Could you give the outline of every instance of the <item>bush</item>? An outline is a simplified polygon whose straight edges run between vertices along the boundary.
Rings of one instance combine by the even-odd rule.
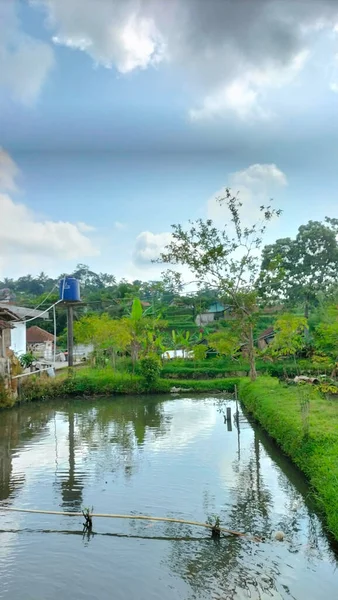
[[[143,378],[145,382],[147,388],[149,389],[155,384],[159,377],[160,373],[161,367],[159,359],[156,355],[147,355],[140,360],[140,371]]]
[[[100,369],[84,368],[70,377],[60,376],[54,379],[33,376],[23,382],[21,390],[20,401],[50,400],[55,398],[70,397],[93,396],[97,395],[108,396],[119,394],[136,395],[147,393],[169,393],[174,386],[183,389],[188,389],[196,393],[213,392],[233,392],[235,386],[238,382],[238,378],[231,378],[201,381],[157,379],[150,387],[143,377],[116,373],[110,368]]]
[[[27,368],[31,366],[35,360],[35,359],[34,355],[30,352],[28,353],[26,353],[20,356],[20,361],[21,365],[23,368]]]

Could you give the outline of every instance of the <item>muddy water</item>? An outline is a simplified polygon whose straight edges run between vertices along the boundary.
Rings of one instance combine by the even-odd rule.
[[[301,476],[258,428],[241,415],[239,429],[233,419],[235,405],[224,398],[169,398],[163,397],[114,400],[32,405],[0,414],[0,506],[79,512],[83,505],[101,513],[137,513],[201,521],[219,515],[223,526],[263,537],[266,541],[258,544],[244,539],[230,538],[213,541],[205,530],[183,525],[95,519],[92,535],[82,535],[82,518],[0,512],[0,598],[8,600],[59,600],[63,598],[108,600],[193,599],[267,599],[330,600],[338,597],[337,557],[314,510],[309,489]],[[232,421],[225,424],[223,414],[227,405],[232,408]],[[285,532],[285,542],[274,542],[274,533],[279,530]]]

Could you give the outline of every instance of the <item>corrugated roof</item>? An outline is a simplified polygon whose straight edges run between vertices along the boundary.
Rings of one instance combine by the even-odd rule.
[[[49,341],[55,342],[54,341],[54,335],[48,332],[37,326],[33,326],[29,328],[28,328],[26,332],[26,337],[27,343],[43,343]]]
[[[214,302],[216,303],[211,304],[207,310],[206,312],[211,313],[223,312],[225,310],[225,306],[218,302]]]
[[[13,304],[9,302],[0,302],[0,308],[6,308],[9,310],[20,319],[26,319],[30,317],[39,317],[45,320],[49,318],[49,313],[47,312],[43,314],[43,308],[37,310],[35,309],[19,306]]]
[[[263,339],[269,337],[275,333],[275,331],[273,327],[269,327],[260,334],[258,339]]]
[[[0,319],[1,319],[7,322],[11,321],[15,322],[20,320],[19,317],[6,307],[4,307],[0,306]]]

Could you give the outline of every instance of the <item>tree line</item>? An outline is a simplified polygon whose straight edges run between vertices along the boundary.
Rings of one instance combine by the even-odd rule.
[[[127,344],[133,357],[140,353],[140,342],[131,328],[141,321],[141,317],[135,320],[136,298],[140,300],[143,319],[150,319],[153,328],[146,327],[148,339],[142,354],[153,353],[156,335],[151,339],[156,324],[163,323],[186,308],[191,312],[191,325],[196,315],[204,310],[214,299],[221,300],[227,307],[229,317],[222,331],[212,331],[214,345],[223,348],[231,355],[243,347],[250,363],[250,373],[253,380],[256,376],[256,353],[255,334],[258,316],[263,306],[282,304],[285,310],[301,312],[305,321],[299,321],[295,329],[303,328],[305,337],[311,319],[324,305],[331,306],[326,316],[326,326],[335,324],[334,308],[337,297],[338,237],[338,219],[326,218],[324,222],[311,221],[300,227],[295,238],[280,238],[273,244],[263,245],[266,230],[272,220],[280,217],[282,212],[271,205],[260,207],[260,219],[247,226],[240,197],[227,188],[217,201],[224,207],[226,216],[223,226],[218,227],[210,219],[193,221],[186,227],[180,224],[172,225],[172,239],[156,262],[168,267],[163,273],[160,281],[117,281],[113,275],[92,272],[87,265],[79,264],[71,275],[80,280],[84,306],[79,312],[84,328],[90,315],[104,315],[106,322],[103,328],[115,328],[124,328],[135,342]],[[44,302],[44,295],[48,294],[49,303],[57,296],[55,288],[60,277],[54,280],[42,272],[38,277],[26,276],[16,280],[6,279],[0,283],[0,295],[10,294],[22,303],[33,304],[38,301]],[[198,290],[193,294],[185,293],[182,279],[174,265],[187,267],[198,284]],[[322,328],[321,335],[327,338],[330,334]],[[193,326],[184,334],[190,338]],[[58,328],[65,324],[64,317],[58,324]],[[181,330],[181,347],[184,341]],[[162,348],[158,342],[157,353]]]

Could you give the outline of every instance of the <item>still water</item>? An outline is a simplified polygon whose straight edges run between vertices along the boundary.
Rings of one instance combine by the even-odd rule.
[[[100,513],[136,513],[201,521],[219,514],[222,526],[264,537],[263,544],[229,537],[216,541],[211,539],[207,530],[175,524],[95,519],[92,536],[82,535],[82,518],[0,512],[0,598],[8,600],[57,600],[70,598],[78,600],[223,599],[260,599],[333,600],[338,598],[337,556],[313,508],[308,487],[300,475],[276,449],[263,432],[241,415],[239,430],[234,422],[225,424],[223,414],[227,405],[235,412],[234,402],[225,398],[167,398],[163,396],[89,402],[77,401],[27,406],[0,414],[0,506],[79,512],[84,505]],[[274,541],[273,535],[278,529],[285,531],[286,539],[283,543]]]

